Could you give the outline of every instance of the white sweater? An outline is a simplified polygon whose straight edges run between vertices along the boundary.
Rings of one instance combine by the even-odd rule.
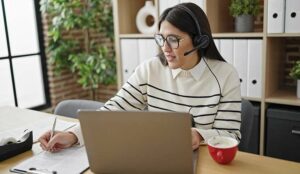
[[[217,81],[202,59],[194,68],[187,70],[178,69],[172,70],[167,66],[163,66],[158,58],[154,58],[145,62],[138,66],[133,74],[114,97],[105,103],[101,110],[143,110],[147,107],[149,111],[165,111],[188,112],[193,116],[197,130],[206,141],[213,136],[220,135],[229,136],[240,140],[241,136],[240,132],[241,116],[241,96],[239,76],[233,66],[225,62],[209,59],[205,59],[210,68],[216,76],[220,85],[219,89]],[[77,137],[81,145],[84,142],[79,127],[76,127],[71,130]],[[220,87],[222,96],[220,101]]]

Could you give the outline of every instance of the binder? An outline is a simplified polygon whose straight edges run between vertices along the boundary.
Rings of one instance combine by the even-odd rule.
[[[180,2],[180,0],[160,0],[159,3],[159,14],[161,14],[165,11],[164,10],[175,5],[179,4]]]
[[[228,63],[233,64],[233,39],[220,39],[220,53],[222,56]]]
[[[286,0],[286,4],[285,21],[285,32],[288,33],[296,33],[300,32],[300,1],[298,0]]]
[[[268,26],[267,29],[268,33],[283,33],[284,31],[284,25],[285,7],[285,0],[269,0],[268,3],[268,17],[267,15],[268,24],[267,22]],[[299,0],[295,0],[297,1]]]
[[[205,12],[206,10],[205,11],[206,7],[205,8],[206,4],[206,0],[181,0],[181,3],[189,2],[193,3],[197,5]]]
[[[138,39],[139,53],[139,64],[140,64],[146,60],[154,57],[158,55],[159,51],[159,49],[157,45],[154,40],[155,39]]]
[[[247,89],[247,95],[248,97],[252,97],[261,98],[262,76],[262,41],[263,40],[259,39],[250,40],[252,39],[248,40],[248,70]]]
[[[235,39],[234,42],[234,52],[233,50],[234,58],[234,65],[239,75],[241,84],[241,94],[243,97],[247,96],[247,70],[248,48],[248,41],[245,39]]]
[[[139,57],[138,43],[137,39],[121,39],[120,43],[121,51],[121,55],[122,73],[122,82],[125,83],[132,74],[137,66],[139,62],[138,55]]]

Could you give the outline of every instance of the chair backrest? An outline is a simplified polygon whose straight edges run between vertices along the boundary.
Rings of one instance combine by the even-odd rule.
[[[64,116],[75,118],[77,118],[78,117],[77,112],[80,109],[88,109],[95,110],[101,108],[104,104],[104,103],[97,101],[86,100],[76,99],[72,99],[70,100],[64,100],[62,101],[55,107],[54,114]]]
[[[251,102],[247,100],[243,99],[242,102],[241,117],[241,131],[242,137],[241,141],[239,145],[239,150],[249,152],[250,150],[250,140],[252,137],[253,139],[255,135],[252,135],[252,132],[254,124],[254,115],[255,117],[254,109],[255,109]]]

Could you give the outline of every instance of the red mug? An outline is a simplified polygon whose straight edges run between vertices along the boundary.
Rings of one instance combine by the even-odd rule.
[[[221,164],[227,164],[231,162],[233,160],[238,149],[238,142],[236,139],[229,137],[220,136],[216,136],[211,138],[207,141],[208,145],[209,152],[212,158],[217,162]]]

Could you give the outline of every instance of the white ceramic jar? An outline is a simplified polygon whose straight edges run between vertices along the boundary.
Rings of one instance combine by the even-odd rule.
[[[152,34],[156,32],[157,30],[158,17],[157,16],[157,10],[152,1],[146,1],[144,6],[138,11],[136,18],[136,24],[139,31],[140,32],[144,34]],[[152,25],[150,27],[147,23],[147,17],[149,17],[153,18],[154,21]]]

